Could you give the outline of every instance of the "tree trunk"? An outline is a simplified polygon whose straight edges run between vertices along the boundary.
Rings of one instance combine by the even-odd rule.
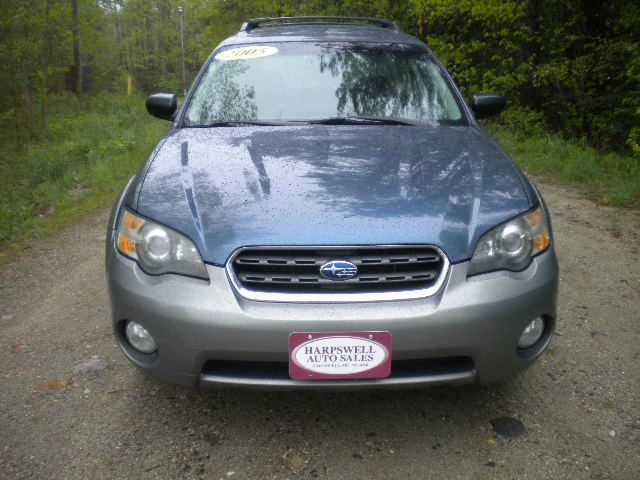
[[[522,101],[538,111],[542,110],[542,99],[533,83],[533,78],[537,68],[542,62],[541,56],[542,52],[541,39],[543,34],[542,30],[543,28],[541,20],[542,9],[541,0],[531,0],[528,5],[528,22],[531,34],[529,39],[525,44],[525,57],[528,58],[532,70],[528,81],[525,87],[524,97]]]
[[[72,31],[73,47],[74,69],[74,86],[77,97],[81,98],[83,93],[82,82],[81,60],[80,55],[79,27],[78,14],[78,0],[71,0],[72,16]]]
[[[40,100],[41,106],[41,137],[45,134],[47,125],[48,103],[49,71],[49,67],[51,59],[51,38],[50,13],[50,0],[46,0],[45,4],[44,21],[44,28],[43,43],[41,49],[41,61],[40,65],[42,74],[41,96]]]

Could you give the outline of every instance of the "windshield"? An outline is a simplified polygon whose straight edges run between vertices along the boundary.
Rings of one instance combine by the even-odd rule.
[[[208,66],[187,108],[184,120],[185,126],[200,126],[226,122],[258,121],[273,122],[301,122],[341,117],[367,117],[405,119],[417,123],[466,125],[460,106],[441,70],[427,51],[416,46],[380,44],[320,44],[289,42],[225,48],[217,53]]]

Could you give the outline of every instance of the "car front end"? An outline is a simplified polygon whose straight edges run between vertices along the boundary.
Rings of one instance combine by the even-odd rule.
[[[237,46],[238,38],[216,50],[178,113],[171,97],[158,98],[158,108],[168,111],[175,124],[140,173],[130,181],[114,207],[108,226],[106,261],[114,331],[121,350],[139,369],[164,381],[188,387],[239,387],[273,389],[341,389],[421,387],[438,384],[487,383],[507,378],[531,364],[546,348],[555,328],[558,269],[548,212],[540,193],[480,127],[439,63],[420,44],[380,45],[363,38],[358,46],[295,42],[279,43],[271,38],[261,46]],[[402,115],[391,116],[384,105],[398,109],[397,88],[389,89],[386,81],[367,99],[347,74],[365,57],[389,78],[408,61],[409,71],[432,77],[441,98],[440,117],[426,119],[405,105]],[[287,65],[294,78],[308,73],[314,61],[323,79],[316,84],[317,105],[302,105],[307,93],[292,85],[286,98],[277,95],[286,79],[264,80],[274,65]],[[197,92],[220,92],[223,87],[236,102],[235,118],[220,120],[219,96]],[[344,116],[345,101],[355,109],[364,102],[382,109],[377,115]],[[343,98],[336,100],[340,117],[326,109],[335,93]],[[326,27],[313,32],[326,35]],[[297,94],[300,101],[286,103]],[[254,118],[266,111],[263,121]]]

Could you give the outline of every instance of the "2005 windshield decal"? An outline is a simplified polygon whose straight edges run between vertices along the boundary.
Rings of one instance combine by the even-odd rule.
[[[216,54],[215,59],[224,61],[237,60],[245,60],[258,58],[273,55],[279,52],[276,47],[268,46],[249,46],[247,47],[243,47],[228,49]]]

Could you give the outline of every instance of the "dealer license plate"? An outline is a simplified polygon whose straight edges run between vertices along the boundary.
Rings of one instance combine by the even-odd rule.
[[[391,370],[392,336],[390,332],[372,331],[374,332],[299,332],[291,333],[289,337],[289,371],[291,379],[300,380],[370,379],[389,377]]]

